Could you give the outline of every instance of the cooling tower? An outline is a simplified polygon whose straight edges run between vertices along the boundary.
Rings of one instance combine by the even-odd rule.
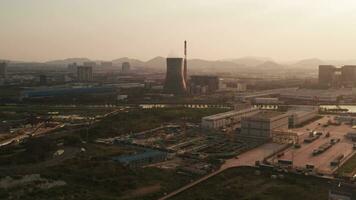
[[[167,69],[165,83],[164,88],[165,92],[175,94],[185,94],[186,92],[186,86],[183,73],[183,59],[181,58],[167,58]]]
[[[184,41],[184,68],[183,70],[184,80],[186,84],[186,87],[188,83],[187,70],[187,41]]]

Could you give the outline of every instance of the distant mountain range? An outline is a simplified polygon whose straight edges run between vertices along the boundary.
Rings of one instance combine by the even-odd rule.
[[[247,66],[251,66],[250,67],[259,65],[263,63],[268,61],[272,61],[272,59],[271,58],[263,57],[255,57],[249,56],[251,57],[245,57],[234,59],[224,59],[224,61],[232,62],[236,64]]]
[[[306,69],[319,66],[320,65],[326,64],[325,62],[319,59],[315,58],[309,58],[311,59],[307,59],[301,60],[297,62],[290,65],[291,68],[295,68]]]
[[[277,70],[296,69],[300,69],[317,70],[318,66],[324,64],[331,64],[339,66],[345,64],[355,64],[356,60],[342,61],[323,61],[319,59],[315,58],[311,58],[288,63],[282,63],[277,62],[270,58],[262,57],[241,57],[243,58],[231,59],[226,59],[211,61],[213,60],[193,59],[188,60],[190,70],[208,71],[213,72],[230,70],[229,71],[254,70],[262,71],[267,70]],[[162,57],[156,57],[151,59],[147,61],[142,61],[138,59],[125,57],[112,60],[114,66],[120,66],[124,62],[128,62],[135,68],[143,68],[159,70],[165,70],[166,66],[166,58]],[[67,66],[68,64],[76,62],[76,63],[81,64],[85,62],[93,61],[99,64],[103,60],[93,60],[86,58],[67,58],[65,59],[48,61],[43,63],[35,62],[31,62],[32,66],[35,64],[63,67]],[[26,64],[30,62],[13,61],[12,63],[21,64]]]
[[[68,59],[57,60],[49,61],[45,62],[45,64],[52,65],[58,65],[62,66],[63,65],[67,66],[68,64],[75,63],[79,63],[90,62],[91,60],[87,58],[66,58]]]

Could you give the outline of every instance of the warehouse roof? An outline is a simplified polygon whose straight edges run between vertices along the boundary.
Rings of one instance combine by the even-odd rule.
[[[159,151],[153,150],[147,150],[147,151],[137,154],[131,155],[127,155],[119,156],[112,158],[115,161],[117,161],[121,163],[129,163],[135,161],[149,158],[157,156],[163,156],[167,154],[167,153]]]
[[[233,116],[245,113],[248,113],[249,112],[258,110],[258,108],[246,108],[248,109],[236,110],[226,112],[213,115],[209,116],[203,117],[204,120],[216,120],[230,117],[234,117]]]
[[[244,118],[246,119],[261,120],[269,120],[279,116],[283,116],[288,114],[280,112],[272,111],[262,111],[264,112],[259,112],[258,114],[248,117]]]

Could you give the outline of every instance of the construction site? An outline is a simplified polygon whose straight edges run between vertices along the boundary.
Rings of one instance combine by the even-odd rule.
[[[213,160],[217,161],[228,158],[232,158],[240,153],[257,146],[259,143],[247,143],[240,141],[233,135],[229,136],[215,131],[202,131],[199,124],[185,123],[183,124],[167,124],[160,127],[137,133],[128,134],[113,138],[96,140],[99,142],[114,145],[129,146],[133,149],[136,149],[136,153],[131,154],[116,160],[124,164],[132,166],[128,162],[121,160],[124,159],[129,160],[132,162],[137,162],[137,160],[141,160],[140,165],[135,165],[135,167],[142,166],[155,166],[160,168],[171,169],[173,168],[182,169],[186,172],[188,171],[192,173],[203,174],[214,168],[219,167],[211,163]],[[165,158],[160,157],[163,154],[152,154],[152,150],[163,153]],[[148,149],[146,151],[142,152],[142,148]],[[160,159],[155,159],[159,157]]]
[[[183,120],[175,123],[166,123],[156,128],[134,133],[130,132],[111,138],[97,139],[97,142],[128,147],[132,149],[132,153],[113,158],[113,160],[132,167],[138,167],[153,166],[166,169],[190,169],[193,173],[204,174],[213,169],[217,169],[224,163],[234,163],[241,153],[257,148],[264,143],[273,144],[273,149],[269,149],[262,157],[252,155],[251,159],[256,163],[270,165],[292,171],[320,175],[332,176],[342,164],[348,160],[356,152],[354,142],[346,136],[354,131],[352,124],[342,121],[346,118],[335,115],[319,116],[316,107],[303,107],[293,107],[285,112],[279,111],[273,111],[254,108],[245,108],[238,110],[234,110],[209,116],[202,117],[201,123],[189,123]]]

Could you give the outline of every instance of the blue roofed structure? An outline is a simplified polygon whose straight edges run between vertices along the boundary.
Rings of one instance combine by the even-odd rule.
[[[135,167],[139,167],[141,166],[155,163],[165,161],[167,158],[168,153],[156,150],[149,150],[147,149],[143,152],[141,152],[137,154],[130,155],[126,155],[114,157],[111,159],[118,162],[126,166]]]
[[[44,88],[32,90],[29,90],[22,92],[22,98],[32,98],[51,97],[57,96],[76,95],[86,94],[103,93],[113,93],[117,90],[113,87],[60,87],[58,88]]]

